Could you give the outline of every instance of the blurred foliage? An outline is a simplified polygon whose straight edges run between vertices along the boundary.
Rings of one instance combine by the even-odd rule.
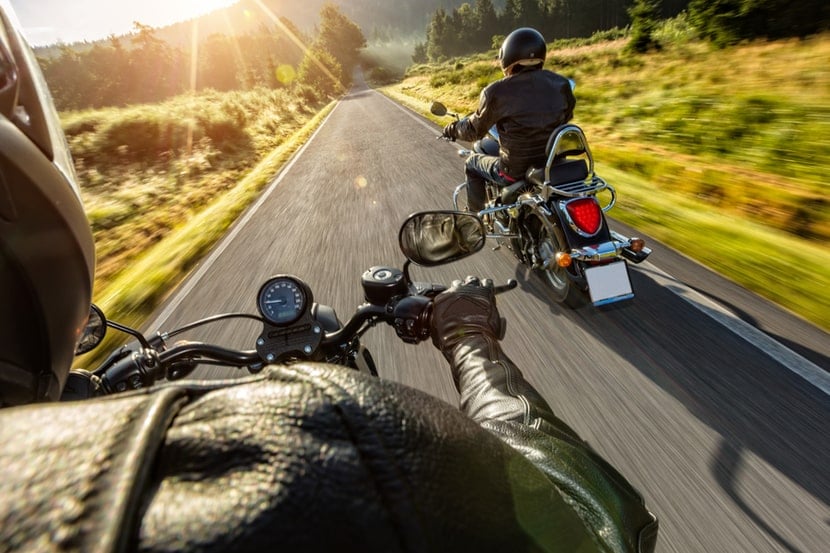
[[[506,0],[500,12],[492,0],[477,0],[472,3],[465,3],[454,9],[440,8],[434,11],[426,29],[426,41],[414,49],[413,62],[441,61],[453,57],[471,54],[478,51],[490,49],[511,31],[519,27],[532,26],[549,38],[587,37],[598,31],[627,26],[629,17],[626,11],[630,0]],[[671,11],[677,2],[669,2]]]
[[[89,45],[60,46],[56,52],[48,48],[39,60],[59,111],[64,111],[159,102],[185,92],[247,90],[259,88],[290,88],[299,84],[313,87],[321,94],[341,94],[350,84],[352,70],[366,42],[359,28],[332,4],[325,4],[321,10],[316,35],[305,35],[290,20],[276,17],[272,25],[263,23],[254,30],[232,36],[215,32],[196,44],[192,51],[158,39],[159,31],[135,22],[135,31],[130,37],[115,37]],[[135,122],[137,130],[146,131],[149,123]],[[180,134],[173,127],[159,130],[172,133],[174,140]],[[308,100],[308,90],[301,90]]]
[[[639,53],[661,46],[661,38],[657,34],[662,22],[684,14],[697,35],[721,46],[759,38],[804,37],[830,29],[830,4],[825,0],[684,0],[506,0],[501,11],[497,10],[492,0],[478,0],[450,9],[442,6],[434,11],[426,28],[426,40],[413,49],[413,63],[435,62],[492,48],[501,43],[501,37],[518,27],[531,26],[540,31],[548,40],[587,37],[595,33],[615,29],[628,29],[631,38],[628,48]]]
[[[803,37],[830,29],[830,4],[825,0],[799,0],[795,2],[791,0],[692,0],[688,7],[690,21],[704,38],[708,39],[721,46],[734,44],[740,41],[761,38],[775,39],[793,37]]]
[[[642,53],[654,48],[659,48],[659,44],[654,36],[660,15],[659,10],[659,0],[634,0],[633,4],[628,10],[628,14],[631,19],[631,31],[628,46],[630,50],[638,53]]]
[[[308,100],[302,100],[290,89],[260,89],[222,93],[214,91],[179,96],[158,104],[63,113],[64,128],[75,162],[84,200],[95,237],[97,255],[96,290],[100,289],[152,245],[230,189],[256,164],[312,118],[329,99],[323,94],[307,94]],[[299,86],[295,89],[307,92],[314,89]]]

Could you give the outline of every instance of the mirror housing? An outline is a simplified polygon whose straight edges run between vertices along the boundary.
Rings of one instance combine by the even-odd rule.
[[[76,344],[75,351],[75,355],[78,356],[93,350],[102,342],[106,334],[107,322],[102,310],[97,306],[92,303],[86,324]]]
[[[479,251],[485,246],[486,232],[480,217],[472,213],[456,211],[426,211],[410,215],[401,227],[399,234],[400,248],[408,260],[422,266],[436,266],[461,259]]]
[[[439,116],[443,116],[447,115],[448,111],[446,107],[441,102],[435,101],[431,104],[430,111],[433,115]]]

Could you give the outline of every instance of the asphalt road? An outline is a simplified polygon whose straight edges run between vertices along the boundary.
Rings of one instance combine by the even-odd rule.
[[[654,251],[648,263],[631,268],[636,299],[610,307],[567,310],[549,301],[540,280],[517,266],[508,250],[485,250],[470,258],[440,268],[413,268],[414,279],[446,283],[471,273],[492,278],[498,283],[516,277],[521,287],[499,297],[500,310],[509,322],[504,347],[559,415],[584,436],[644,493],[648,505],[662,521],[658,549],[669,552],[816,552],[830,551],[830,388],[828,384],[829,335],[710,272],[669,249],[650,241]],[[450,208],[452,188],[463,179],[462,162],[454,153],[455,146],[435,139],[439,129],[370,89],[358,86],[338,104],[323,125],[278,177],[276,181],[159,312],[152,329],[170,329],[203,316],[229,311],[255,312],[255,295],[267,276],[279,273],[295,274],[311,285],[315,301],[331,305],[345,321],[362,300],[360,274],[374,265],[402,266],[403,258],[397,244],[398,227],[407,215],[417,210]],[[429,342],[414,346],[399,341],[390,327],[376,327],[363,338],[377,361],[381,376],[416,387],[455,405],[457,397],[444,361]],[[259,328],[246,322],[217,325],[191,337],[251,350]],[[198,376],[214,378],[234,373],[231,369],[205,368]]]

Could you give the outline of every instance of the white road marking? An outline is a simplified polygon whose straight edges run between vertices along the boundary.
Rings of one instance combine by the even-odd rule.
[[[664,287],[671,291],[696,308],[757,348],[794,373],[801,377],[826,394],[830,396],[830,374],[821,368],[780,343],[762,331],[744,321],[720,304],[706,297],[657,267],[652,262],[644,262],[639,266],[646,268],[649,276]]]

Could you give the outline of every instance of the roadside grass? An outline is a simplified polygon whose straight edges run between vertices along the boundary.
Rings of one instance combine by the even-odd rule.
[[[177,97],[161,104],[143,105],[62,114],[63,123],[74,159],[84,201],[95,238],[97,260],[95,289],[97,298],[123,271],[131,271],[136,260],[150,248],[223,195],[235,189],[248,172],[273,151],[287,144],[289,149],[298,147],[293,137],[329,100],[307,103],[285,90],[258,89],[246,92],[217,93],[213,91]]]
[[[764,296],[824,328],[830,328],[830,254],[830,249],[817,243],[803,240],[749,220],[735,217],[689,195],[669,190],[656,193],[652,184],[634,174],[598,162],[596,171],[615,187],[619,200],[610,215],[644,232],[760,295]]]
[[[140,324],[175,287],[193,265],[216,243],[239,216],[273,178],[279,169],[308,138],[334,106],[333,102],[322,110],[280,147],[276,148],[240,180],[234,187],[168,233],[165,238],[151,247],[113,280],[96,292],[97,301],[107,314],[126,324]]]
[[[205,255],[271,180],[285,162],[301,147],[335,105],[329,100],[304,105],[278,91],[255,91],[247,93],[208,94],[208,98],[183,97],[170,101],[171,106],[151,106],[63,115],[96,245],[97,266],[93,299],[110,319],[138,328],[199,260]],[[120,134],[109,156],[101,156],[95,142],[104,140],[98,131],[119,127],[122,121],[144,121],[136,127],[164,128],[166,124],[176,129],[187,113],[198,113],[201,118],[193,135],[197,139],[163,151],[138,148],[130,150],[129,144],[155,143],[156,134]],[[95,367],[109,350],[124,342],[127,336],[109,335],[102,346],[75,361],[80,366]],[[212,139],[208,134],[223,126],[230,116],[243,129],[226,129]]]
[[[825,182],[830,160],[830,74],[825,61],[830,58],[830,33],[806,40],[751,43],[720,51],[695,41],[682,41],[643,56],[624,53],[625,40],[553,43],[545,66],[577,81],[577,107],[574,122],[585,128],[601,175],[618,189],[619,205],[611,214],[826,329],[830,329],[830,207]],[[482,87],[500,76],[493,52],[445,62],[412,66],[402,81],[379,90],[442,126],[451,119],[428,115],[431,100],[440,100],[449,110],[463,115],[474,110]]]

